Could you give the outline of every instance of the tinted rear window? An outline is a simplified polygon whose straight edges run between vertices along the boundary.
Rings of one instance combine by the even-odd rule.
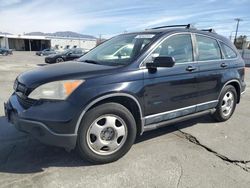
[[[225,44],[221,42],[220,41],[221,48],[224,55],[225,59],[232,59],[237,57],[237,53],[231,48]]]

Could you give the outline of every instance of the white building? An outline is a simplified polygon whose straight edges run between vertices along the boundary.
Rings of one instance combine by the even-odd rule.
[[[61,50],[69,48],[81,48],[89,50],[95,47],[97,42],[97,40],[96,39],[84,38],[77,38],[59,37],[47,37],[47,39],[50,39],[51,43],[51,47],[52,47],[56,49]]]
[[[38,51],[47,48],[54,48],[58,50],[62,50],[70,48],[82,48],[88,50],[89,50],[96,46],[96,39],[88,38],[78,38],[66,37],[46,36],[40,36],[22,35],[18,35],[0,34],[0,47],[4,47],[9,49],[13,49],[19,51]]]

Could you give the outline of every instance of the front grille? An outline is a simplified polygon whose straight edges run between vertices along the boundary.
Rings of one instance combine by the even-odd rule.
[[[33,105],[35,104],[36,100],[31,99],[27,98],[25,98],[21,96],[18,94],[17,93],[17,98],[19,102],[24,109],[28,109],[29,108]]]
[[[28,88],[23,84],[17,81],[19,80],[16,79],[13,87],[17,96],[17,98],[19,102],[24,109],[28,109],[29,108],[33,105],[35,104],[36,100],[30,99],[27,97],[28,92]]]
[[[14,88],[15,92],[20,92],[25,95],[27,92],[27,87],[25,87],[25,85],[21,83],[16,80],[15,80],[13,88]]]

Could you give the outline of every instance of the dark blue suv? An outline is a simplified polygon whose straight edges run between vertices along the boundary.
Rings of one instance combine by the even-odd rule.
[[[77,148],[81,156],[95,163],[105,163],[115,161],[124,155],[131,147],[137,135],[141,135],[143,132],[200,115],[210,113],[216,121],[225,121],[229,119],[235,110],[236,104],[240,102],[241,94],[245,92],[244,71],[244,62],[231,42],[227,39],[210,30],[198,30],[188,25],[184,27],[169,26],[154,28],[140,32],[123,34],[112,38],[92,50],[83,56],[78,61],[45,66],[19,75],[14,84],[14,92],[5,106],[5,112],[8,120],[14,124],[18,130],[31,134],[42,142],[53,145],[63,147],[69,150]]]

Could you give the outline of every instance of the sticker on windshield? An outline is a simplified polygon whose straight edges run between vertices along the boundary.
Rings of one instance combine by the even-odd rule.
[[[152,38],[156,35],[152,34],[141,34],[143,35],[138,35],[134,38],[138,38],[136,39],[141,38],[147,39],[148,38]]]

